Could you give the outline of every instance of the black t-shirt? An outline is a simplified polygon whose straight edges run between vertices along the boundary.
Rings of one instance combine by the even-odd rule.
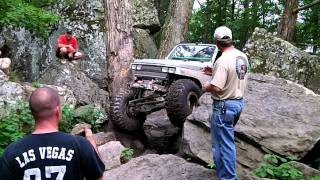
[[[0,175],[1,173],[0,179],[13,180],[83,180],[84,178],[87,180],[95,180],[102,176],[105,169],[105,167],[92,145],[84,138],[80,136],[74,136],[60,132],[53,132],[55,133],[37,134],[32,134],[15,143],[10,144],[6,149],[2,161]]]

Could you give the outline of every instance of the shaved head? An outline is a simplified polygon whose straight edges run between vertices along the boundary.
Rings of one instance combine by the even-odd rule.
[[[29,103],[32,114],[34,117],[36,121],[55,116],[56,114],[57,107],[60,106],[60,101],[58,93],[54,89],[47,87],[41,87],[43,88],[39,88],[32,93],[29,100]]]

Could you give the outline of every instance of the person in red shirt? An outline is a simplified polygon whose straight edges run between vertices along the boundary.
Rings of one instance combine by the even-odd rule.
[[[57,45],[56,56],[61,59],[66,59],[70,61],[79,59],[82,57],[82,53],[80,52],[78,52],[78,43],[76,38],[74,37],[71,29],[67,29],[65,33],[59,36]]]

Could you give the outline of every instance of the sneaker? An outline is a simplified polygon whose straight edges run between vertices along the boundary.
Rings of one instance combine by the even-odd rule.
[[[67,60],[63,59],[60,61],[62,64],[66,64],[67,62]]]

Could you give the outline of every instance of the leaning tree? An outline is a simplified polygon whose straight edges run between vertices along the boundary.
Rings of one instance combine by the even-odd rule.
[[[299,7],[299,3],[298,0],[286,0],[285,4],[285,8],[280,22],[278,28],[278,36],[285,40],[289,41],[293,41],[295,32],[296,24],[298,16],[299,11],[307,9],[315,5],[320,4],[320,0],[316,0],[309,4]]]

